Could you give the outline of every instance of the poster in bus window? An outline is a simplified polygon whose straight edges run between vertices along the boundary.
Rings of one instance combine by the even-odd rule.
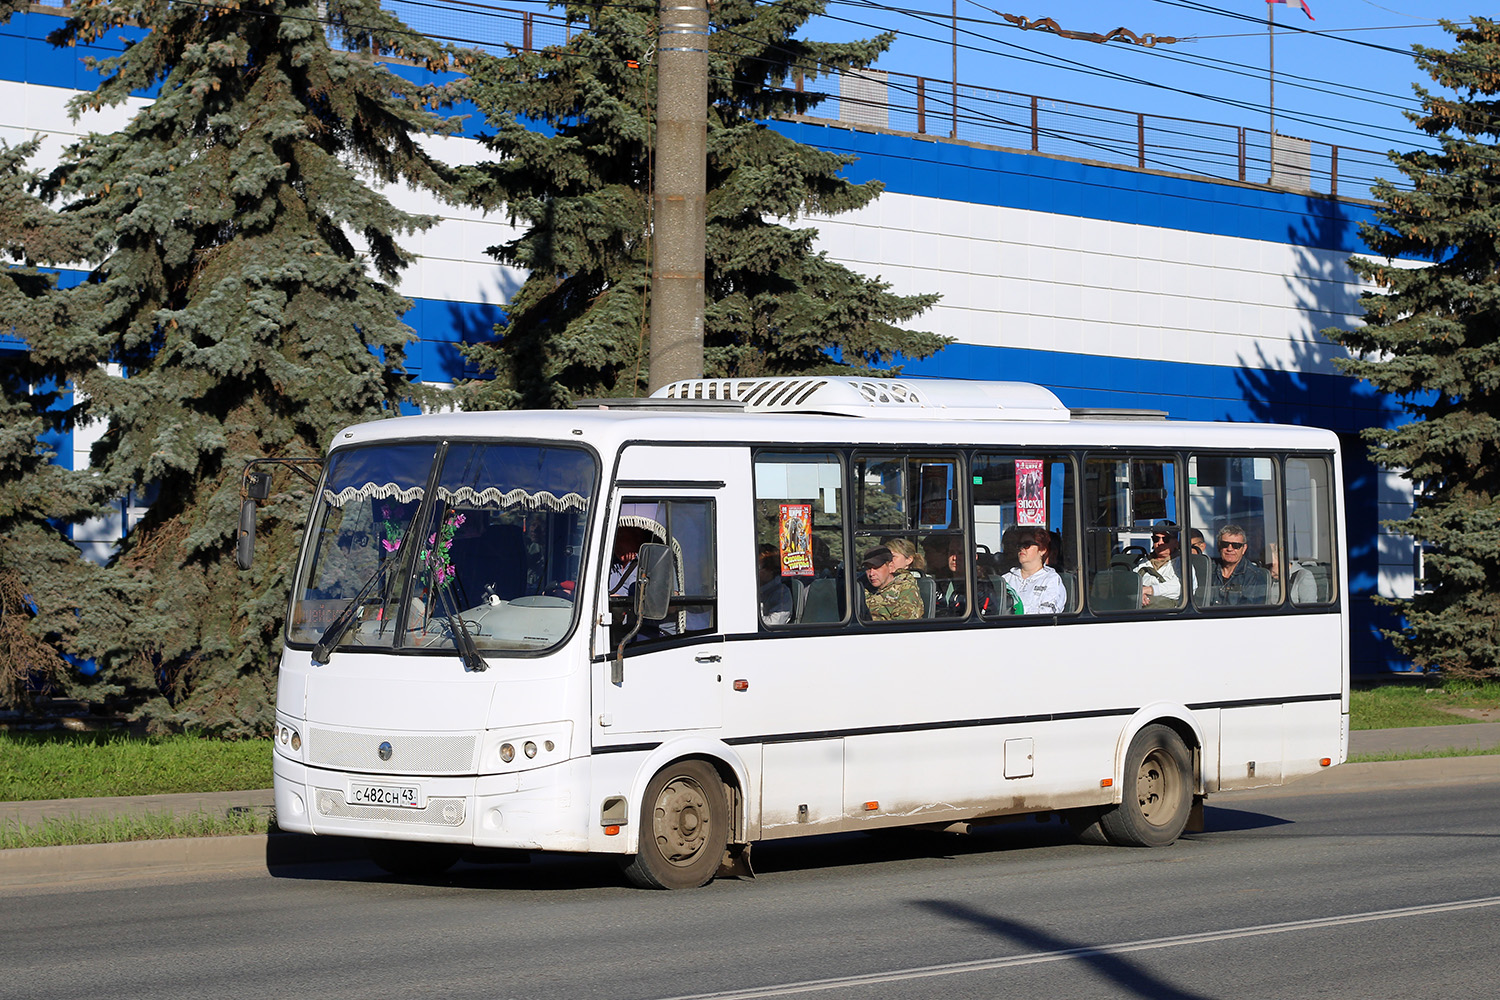
[[[781,504],[779,536],[782,575],[799,576],[812,576],[814,572],[811,534],[812,504]]]
[[[1046,526],[1046,489],[1044,483],[1043,460],[1015,460],[1016,502],[1016,524],[1023,525]]]

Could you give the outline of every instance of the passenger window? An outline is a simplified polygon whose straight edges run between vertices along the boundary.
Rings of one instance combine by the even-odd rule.
[[[1020,455],[976,454],[970,472],[974,516],[972,564],[975,568],[975,610],[986,618],[1006,617],[1013,614],[1054,614],[1079,609],[1080,601],[1073,464],[1068,457],[1043,454]]]
[[[1192,590],[1195,605],[1210,608],[1279,605],[1286,581],[1279,532],[1279,502],[1275,459],[1271,455],[1193,456],[1189,458],[1188,470],[1191,511],[1190,543],[1207,575]]]
[[[1337,591],[1336,564],[1336,541],[1333,535],[1333,481],[1331,463],[1327,458],[1290,457],[1286,463],[1286,564],[1284,568],[1288,601],[1297,605],[1331,604]]]
[[[762,625],[772,626],[801,623],[836,623],[845,619],[847,598],[844,537],[843,466],[836,454],[759,453],[755,460],[755,532],[758,611]]]
[[[1202,576],[1197,567],[1184,556],[1178,507],[1179,487],[1178,464],[1168,456],[1090,456],[1085,467],[1085,554],[1089,607],[1096,612],[1143,611],[1165,612],[1183,608],[1188,592]]]
[[[612,623],[611,646],[617,645],[635,625],[630,608],[638,574],[638,553],[641,545],[649,543],[665,544],[671,549],[672,595],[667,616],[659,621],[645,620],[632,641],[633,645],[679,637],[715,632],[717,599],[714,501],[705,499],[657,499],[629,498],[622,503],[613,535],[607,584]]]
[[[970,567],[966,561],[957,572],[949,570],[949,552],[964,547],[956,457],[944,456],[859,455],[853,464],[856,493],[857,591],[860,619],[875,622],[963,616],[968,613]]]

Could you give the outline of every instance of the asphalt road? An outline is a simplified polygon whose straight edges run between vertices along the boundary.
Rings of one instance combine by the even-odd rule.
[[[394,882],[360,861],[266,871],[186,872],[0,889],[0,998],[279,996],[654,1000],[681,997],[1132,997],[1153,998],[1268,997],[1494,997],[1494,955],[1500,952],[1500,775],[1458,784],[1400,789],[1221,795],[1209,800],[1208,830],[1157,852],[1076,845],[1054,824],[1019,823],[973,835],[840,836],[757,846],[755,881],[722,880],[692,893],[650,893],[626,888],[608,860],[562,857],[521,865],[466,867],[424,884]]]

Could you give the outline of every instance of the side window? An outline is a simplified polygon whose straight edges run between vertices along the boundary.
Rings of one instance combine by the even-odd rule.
[[[762,453],[755,458],[755,530],[758,604],[761,624],[771,626],[801,623],[838,623],[846,616],[843,467],[838,455],[831,453]]]
[[[608,574],[608,602],[612,616],[611,645],[623,640],[636,625],[630,608],[637,577],[639,548],[646,543],[666,544],[670,549],[673,579],[672,596],[666,618],[641,622],[631,646],[683,636],[711,633],[717,629],[717,570],[714,501],[706,499],[663,499],[627,498],[621,506],[614,530]]]
[[[949,552],[963,549],[963,532],[957,456],[857,454],[853,467],[855,547],[859,563],[858,615],[865,621],[884,622],[966,614],[966,605],[940,604],[940,574],[948,574]],[[970,568],[965,562],[956,575],[956,592],[968,601]],[[950,574],[944,582],[952,585],[954,578]]]
[[[1333,536],[1333,481],[1331,463],[1326,457],[1291,457],[1286,461],[1285,482],[1286,506],[1285,520],[1286,538],[1286,563],[1284,568],[1288,601],[1297,605],[1327,604],[1332,602],[1337,591],[1335,540]]]
[[[980,453],[975,455],[970,472],[974,508],[973,551],[970,561],[975,571],[975,609],[983,617],[1000,617],[1015,614],[1052,614],[1078,610],[1081,600],[1077,574],[1078,558],[1073,463],[1067,456],[1038,454],[1026,455]]]
[[[1190,542],[1195,552],[1202,548],[1200,562],[1208,577],[1198,582],[1193,591],[1194,604],[1204,608],[1279,605],[1286,581],[1281,552],[1279,519],[1282,505],[1279,500],[1275,458],[1269,455],[1194,455],[1189,458],[1188,470],[1191,511]]]
[[[1085,468],[1085,570],[1090,609],[1100,612],[1143,611],[1165,612],[1184,607],[1188,592],[1202,579],[1197,567],[1183,553],[1178,502],[1180,476],[1177,461],[1169,456],[1089,456]]]

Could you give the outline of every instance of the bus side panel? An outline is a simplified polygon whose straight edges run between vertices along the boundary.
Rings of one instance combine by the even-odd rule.
[[[762,789],[760,819],[761,835],[768,838],[829,832],[841,828],[844,812],[845,739],[769,743],[763,747]]]

